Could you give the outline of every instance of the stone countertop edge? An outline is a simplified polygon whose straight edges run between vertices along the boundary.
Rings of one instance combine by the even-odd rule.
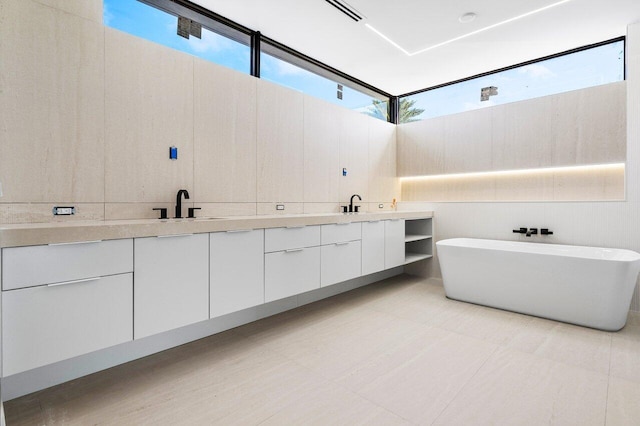
[[[420,219],[433,217],[433,211],[405,211],[401,212],[387,212],[344,214],[340,213],[283,215],[237,216],[218,218],[176,219],[156,219],[58,222],[50,223],[13,224],[0,225],[0,248],[106,240],[129,238],[151,237],[167,235],[191,234],[249,229],[261,229],[356,222],[363,222],[393,219]]]

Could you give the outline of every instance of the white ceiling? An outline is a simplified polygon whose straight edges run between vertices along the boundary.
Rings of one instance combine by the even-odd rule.
[[[323,0],[192,0],[198,4],[337,69],[393,95],[399,95],[533,59],[624,35],[628,24],[640,21],[640,0],[566,0],[560,4],[558,0],[345,0],[348,4],[366,17],[360,22],[353,21]],[[477,18],[471,23],[461,24],[457,18],[468,12],[476,12]],[[436,45],[492,26],[487,29],[441,46]],[[398,48],[369,28],[373,28],[394,42]],[[544,9],[537,13],[528,14],[539,9]]]

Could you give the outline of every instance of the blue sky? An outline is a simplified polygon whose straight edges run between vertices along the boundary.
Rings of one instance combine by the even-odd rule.
[[[426,110],[417,118],[422,119],[511,102],[622,80],[624,65],[623,43],[619,42],[561,57],[430,91],[410,97],[416,101],[414,107]],[[104,23],[109,26],[245,73],[250,73],[250,50],[249,46],[224,37],[203,28],[202,39],[192,37],[188,40],[176,35],[177,17],[135,0],[104,0]],[[337,83],[291,64],[263,53],[261,57],[261,78],[272,81],[348,108],[366,112],[373,102],[371,97],[345,86],[342,100],[336,99]],[[485,102],[480,102],[480,88],[488,86],[498,86],[498,95]]]
[[[104,23],[109,26],[140,37],[147,39],[245,73],[250,73],[250,47],[202,28],[202,40],[192,37],[188,40],[176,35],[177,17],[142,3],[136,0],[104,0]],[[352,109],[362,109],[371,106],[371,97],[344,86],[342,100],[337,99],[337,83],[269,55],[261,54],[261,78],[272,81],[346,107]]]
[[[623,41],[595,48],[517,68],[429,91],[408,98],[416,100],[414,107],[425,110],[420,119],[439,116],[553,94],[624,80],[624,53]],[[481,87],[494,86],[498,87],[498,95],[491,97],[489,101],[480,102]]]

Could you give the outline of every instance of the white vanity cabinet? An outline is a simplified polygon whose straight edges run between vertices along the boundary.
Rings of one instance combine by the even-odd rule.
[[[355,223],[344,223],[321,225],[321,287],[328,286],[361,276],[361,223],[357,222]]]
[[[160,237],[136,238],[134,242],[134,270],[135,274],[134,293],[134,338],[137,339],[209,319],[209,233],[205,234],[161,236]]]
[[[385,269],[385,221],[362,222],[362,275],[366,275],[379,272]]]
[[[3,292],[2,299],[2,323],[3,377],[122,343],[132,340],[133,308],[132,274],[128,273],[64,283],[60,283]]]
[[[269,302],[309,291],[320,287],[320,226],[306,226],[291,228],[274,228],[265,230],[265,302]]]
[[[132,239],[117,239],[119,240],[93,241],[7,248],[2,249],[2,260],[4,267],[2,273],[2,289],[7,290],[87,278],[88,277],[104,276],[133,271]]]
[[[212,318],[255,306],[264,303],[264,229],[244,230],[210,233],[210,317]]]
[[[401,219],[384,220],[385,228],[385,269],[388,269],[404,265],[405,263],[405,221]]]
[[[131,239],[109,241],[6,248],[2,250],[3,265],[2,270],[3,286],[2,299],[2,341],[3,377],[133,340],[133,243]]]

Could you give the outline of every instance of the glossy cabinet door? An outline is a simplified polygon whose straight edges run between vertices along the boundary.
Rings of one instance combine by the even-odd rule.
[[[265,303],[316,289],[320,287],[320,247],[311,247],[309,248],[303,248],[293,249],[265,254]]]
[[[381,271],[385,269],[385,221],[374,221],[372,222],[366,222],[362,223],[362,275],[370,274]]]
[[[255,306],[264,303],[264,229],[254,230],[219,232],[210,234],[210,317],[212,318]]]
[[[405,261],[405,221],[402,219],[393,219],[389,220],[385,220],[385,269],[388,269],[404,265]]]
[[[134,286],[134,338],[137,339],[209,319],[209,233],[203,234],[142,238],[136,238],[134,242],[135,259],[134,264],[135,279]]]
[[[321,246],[321,286],[323,287],[349,280],[361,276],[361,240],[346,242],[340,242],[328,245]]]
[[[123,274],[73,281],[2,292],[2,341],[3,377],[133,340],[133,302],[132,273]]]

